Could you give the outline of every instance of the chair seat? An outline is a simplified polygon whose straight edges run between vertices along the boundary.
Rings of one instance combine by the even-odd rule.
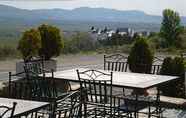
[[[157,97],[155,96],[149,96],[139,95],[138,97],[138,101],[150,102],[154,102],[155,101]],[[135,97],[137,96],[134,95],[127,95],[123,97],[126,99],[133,100],[137,99]]]
[[[104,104],[87,104],[87,113],[88,117],[95,117],[96,114],[96,118],[100,118],[98,117],[102,118],[102,117],[106,118],[110,118],[111,112],[110,105],[108,104],[102,105]]]

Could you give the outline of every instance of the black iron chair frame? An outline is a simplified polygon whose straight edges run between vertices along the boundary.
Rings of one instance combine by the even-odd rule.
[[[112,74],[113,76],[112,72],[108,73],[104,73],[100,71],[96,70],[88,70],[80,72],[78,69],[77,72],[80,84],[80,87],[87,90],[86,95],[87,96],[85,102],[86,100],[85,112],[85,116],[90,116],[95,115],[95,117],[99,116],[100,114],[103,118],[103,116],[108,115],[112,115]],[[99,79],[103,76],[109,77],[108,78],[103,80],[103,78],[101,79]],[[83,77],[83,75],[85,76],[86,74],[86,78]],[[109,111],[110,114],[108,114],[108,112],[106,111]],[[92,111],[94,111],[94,112],[92,115]],[[105,113],[107,112],[107,114]]]
[[[10,111],[11,112],[9,118],[13,118],[14,117],[14,113],[17,103],[15,102],[14,101],[12,107],[6,106],[4,105],[0,106],[0,109],[4,109],[4,112],[1,114],[0,115],[1,118],[5,118],[4,117],[6,114],[7,113]]]

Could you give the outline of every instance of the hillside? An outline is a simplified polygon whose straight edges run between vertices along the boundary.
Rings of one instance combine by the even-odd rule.
[[[45,23],[51,24],[68,31],[86,31],[88,30],[90,26],[103,27],[107,26],[107,27],[111,28],[122,27],[130,27],[136,30],[142,30],[159,31],[159,29],[162,17],[161,16],[157,16],[149,15],[141,11],[121,11],[112,9],[100,8],[90,8],[86,7],[78,8],[72,10],[56,9],[49,9],[31,10],[21,9],[13,7],[2,5],[0,5],[0,38],[3,39],[15,37],[19,37],[19,34],[27,28],[36,26]],[[186,23],[186,17],[182,17],[182,20],[185,25]]]

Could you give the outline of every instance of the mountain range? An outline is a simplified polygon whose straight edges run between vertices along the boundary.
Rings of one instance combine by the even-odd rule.
[[[111,22],[124,22],[147,23],[161,23],[162,16],[149,15],[145,13],[142,11],[133,10],[129,11],[122,11],[113,9],[99,8],[93,8],[85,7],[77,8],[72,10],[56,9],[47,9],[31,10],[21,9],[13,7],[2,5],[0,5],[0,20],[14,20],[12,19],[19,20],[28,20],[26,21],[35,20],[61,20],[80,21],[92,21]],[[186,17],[182,17],[182,22],[185,23],[186,23]]]
[[[64,30],[69,31],[86,31],[92,26],[103,28],[106,26],[110,28],[125,27],[130,27],[136,30],[138,30],[159,31],[160,26],[162,18],[161,16],[149,15],[142,11],[133,10],[127,11],[122,11],[113,9],[101,8],[96,8],[82,7],[71,10],[59,9],[43,9],[33,10],[21,9],[9,6],[4,5],[0,5],[0,37],[15,37],[16,34],[16,36],[29,27],[34,27],[44,23],[51,24],[56,26]],[[181,17],[183,25],[184,24],[186,24],[186,17]]]

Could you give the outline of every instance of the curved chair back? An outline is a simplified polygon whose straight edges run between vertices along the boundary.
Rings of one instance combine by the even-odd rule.
[[[112,55],[107,55],[109,56],[104,55],[104,70],[108,70],[117,71],[124,72],[128,71],[128,65],[127,61],[128,57],[120,54],[114,54]]]
[[[88,102],[97,103],[105,104],[110,102],[111,104],[112,90],[112,72],[110,73],[104,73],[100,71],[96,70],[88,70],[80,72],[78,69],[77,72],[80,83],[81,88],[85,88],[87,91],[87,100]]]
[[[24,64],[24,69],[28,70],[26,71],[31,71],[38,74],[42,74],[44,69],[44,60],[42,59],[36,59],[38,60],[34,59],[36,60],[25,61]]]
[[[81,92],[79,91],[74,91],[65,97],[61,99],[56,101],[55,104],[55,110],[54,114],[55,112],[55,117],[58,118],[81,118],[81,111],[82,105]]]

